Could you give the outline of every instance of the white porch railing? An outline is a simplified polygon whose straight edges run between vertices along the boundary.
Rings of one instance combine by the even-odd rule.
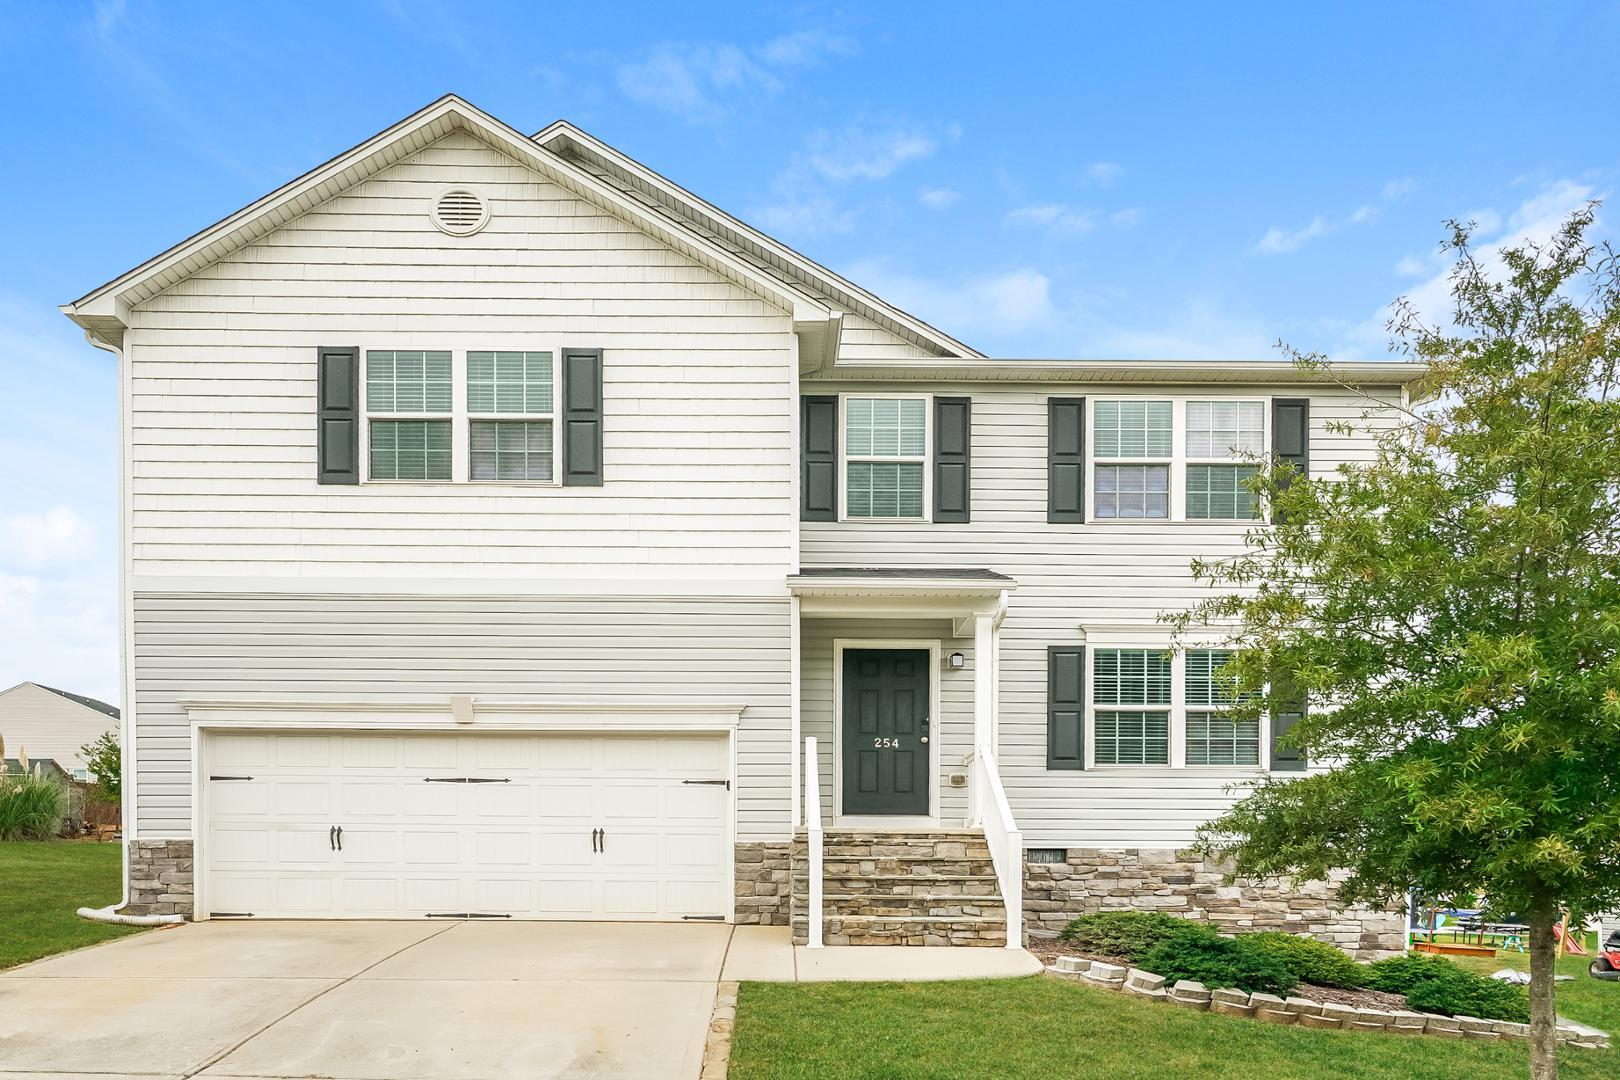
[[[807,923],[807,948],[822,948],[824,907],[823,898],[823,864],[824,846],[821,804],[819,792],[817,741],[815,737],[806,737],[803,758],[803,803],[807,834],[808,878]]]
[[[982,748],[966,754],[964,761],[970,776],[970,826],[982,827],[996,873],[1007,919],[1006,948],[1022,949],[1022,930],[1023,850],[1022,837],[1010,808],[994,756]]]

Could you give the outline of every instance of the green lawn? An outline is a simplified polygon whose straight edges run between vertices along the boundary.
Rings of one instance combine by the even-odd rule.
[[[112,843],[51,842],[0,842],[0,970],[46,956],[137,932],[139,928],[119,927],[79,919],[74,912],[79,906],[102,907],[120,900],[121,845]]]
[[[1376,1078],[1380,1080],[1482,1080],[1528,1076],[1528,1046],[1373,1033],[1308,1030],[1190,1011],[1043,976],[1029,979],[943,983],[823,984],[742,984],[729,1074],[735,1080],[838,1077],[890,1080],[1084,1076],[1153,1080],[1186,1075],[1213,1080],[1303,1080],[1307,1078]],[[1571,1080],[1620,1076],[1620,1051],[1563,1050],[1561,1077]],[[1601,984],[1609,999],[1584,987],[1566,992],[1566,1016],[1592,1022],[1620,996],[1620,984]],[[1575,1003],[1591,995],[1592,1012]]]
[[[1589,952],[1587,956],[1560,957],[1557,969],[1559,974],[1575,976],[1573,982],[1561,982],[1556,985],[1556,1002],[1558,1014],[1567,1019],[1599,1028],[1620,1037],[1620,982],[1606,982],[1591,978],[1587,972],[1596,944],[1596,935],[1588,935],[1586,942]],[[1504,967],[1527,970],[1528,956],[1514,952],[1504,952],[1492,961],[1483,958],[1453,957],[1460,965],[1487,975]]]

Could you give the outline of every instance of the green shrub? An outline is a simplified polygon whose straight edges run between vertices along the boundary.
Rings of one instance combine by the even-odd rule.
[[[1118,957],[1135,962],[1166,938],[1188,930],[1200,932],[1208,936],[1216,936],[1212,930],[1182,918],[1158,912],[1112,911],[1081,916],[1068,923],[1059,936],[1079,950],[1099,955]]]
[[[1235,987],[1250,992],[1285,993],[1299,982],[1284,961],[1261,945],[1253,944],[1251,935],[1234,938],[1222,938],[1201,927],[1189,927],[1162,940],[1140,958],[1139,967],[1164,977],[1169,985],[1181,979],[1196,980],[1211,988]]]
[[[1425,954],[1413,953],[1376,962],[1368,966],[1368,986],[1372,989],[1406,995],[1408,1006],[1412,1010],[1521,1022],[1529,1021],[1528,995],[1522,986],[1504,983],[1467,971],[1441,957]]]
[[[66,792],[60,783],[32,772],[0,776],[0,841],[52,839],[60,833],[65,810]]]
[[[1320,986],[1354,989],[1364,986],[1368,977],[1367,968],[1336,947],[1312,938],[1272,931],[1247,934],[1241,939],[1250,946],[1275,957],[1285,965],[1298,981]]]

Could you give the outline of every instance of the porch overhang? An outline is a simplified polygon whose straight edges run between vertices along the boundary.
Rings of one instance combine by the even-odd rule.
[[[816,568],[805,568],[787,578],[789,593],[797,599],[800,617],[951,618],[958,636],[966,636],[976,616],[992,615],[997,625],[1005,615],[1008,594],[1018,588],[1015,578],[986,569],[886,568]]]

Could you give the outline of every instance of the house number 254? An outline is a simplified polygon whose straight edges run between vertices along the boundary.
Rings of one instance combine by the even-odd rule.
[[[900,741],[896,738],[888,738],[878,737],[873,739],[874,748],[880,749],[893,748],[898,748]]]

